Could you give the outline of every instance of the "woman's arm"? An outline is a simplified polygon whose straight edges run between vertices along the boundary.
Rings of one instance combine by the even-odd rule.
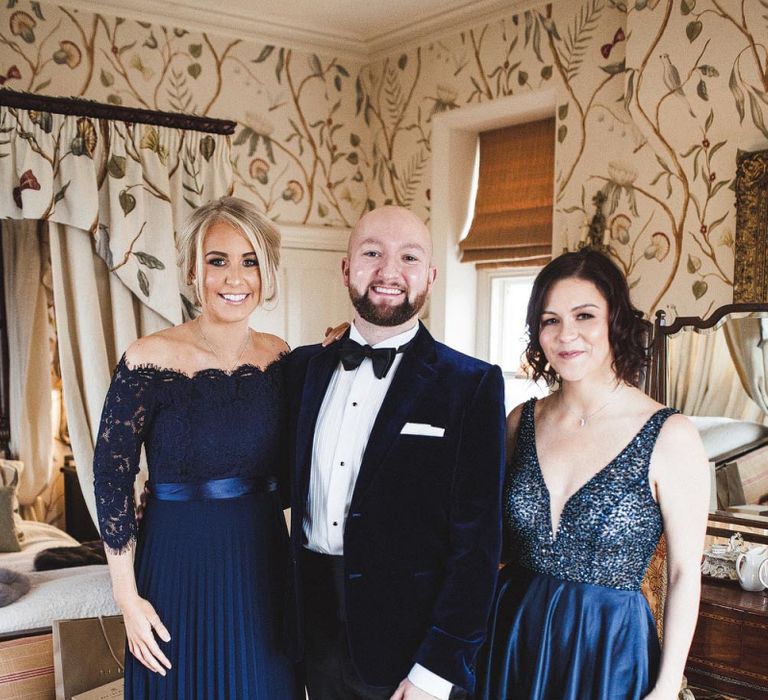
[[[681,685],[685,665],[698,617],[701,582],[700,565],[707,523],[710,484],[708,462],[698,433],[691,422],[682,415],[669,417],[661,432],[651,462],[651,479],[661,508],[667,545],[668,588],[664,611],[664,630],[660,670],[654,689],[645,700],[673,700],[677,698]]]
[[[151,604],[138,595],[133,565],[133,546],[129,549],[119,554],[106,550],[114,598],[123,615],[129,649],[134,656],[144,665],[151,670],[165,676],[165,668],[170,669],[171,663],[160,649],[154,636],[154,632],[165,642],[170,641],[170,635]]]
[[[136,526],[133,497],[133,485],[138,472],[141,447],[152,416],[152,378],[149,373],[135,369],[137,365],[150,363],[151,358],[141,351],[141,341],[137,341],[129,350],[124,360],[116,367],[104,406],[94,456],[94,484],[100,532],[104,541],[115,600],[123,614],[129,648],[136,658],[151,670],[165,675],[165,667],[170,669],[170,663],[158,646],[153,633],[153,628],[164,642],[171,638],[150,603],[138,596],[133,566]]]

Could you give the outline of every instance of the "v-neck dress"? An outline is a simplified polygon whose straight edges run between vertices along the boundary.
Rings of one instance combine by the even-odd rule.
[[[276,477],[280,462],[284,403],[283,362],[277,361],[264,368],[244,364],[230,374],[211,368],[190,376],[174,370],[145,366],[128,367],[124,358],[117,364],[104,407],[94,460],[95,493],[101,533],[107,548],[123,552],[136,541],[135,571],[138,593],[152,604],[171,636],[170,642],[157,642],[173,665],[165,677],[150,671],[126,650],[125,697],[140,700],[296,700],[303,697],[292,662],[282,653],[280,641],[287,565],[287,534],[276,490]],[[147,453],[151,492],[139,526],[134,515],[133,490],[142,445]]]
[[[504,520],[507,564],[501,576],[490,625],[481,699],[486,700],[640,700],[655,686],[660,653],[655,621],[639,588],[663,530],[660,508],[653,497],[648,479],[651,454],[662,426],[675,409],[661,409],[648,420],[629,444],[566,502],[556,532],[552,531],[550,500],[537,455],[534,416],[535,398],[523,406],[516,450],[508,471],[504,495]]]

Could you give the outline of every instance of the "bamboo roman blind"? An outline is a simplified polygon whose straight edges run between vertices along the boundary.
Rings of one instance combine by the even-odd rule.
[[[460,244],[462,261],[484,265],[525,266],[542,266],[551,259],[554,174],[555,121],[551,118],[480,133],[479,181],[474,216],[469,233]]]

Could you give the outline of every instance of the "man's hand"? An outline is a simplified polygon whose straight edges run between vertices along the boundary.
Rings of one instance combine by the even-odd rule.
[[[322,346],[326,347],[339,340],[350,327],[349,322],[343,322],[334,327],[328,327],[325,332],[325,337],[322,342]]]
[[[391,696],[390,700],[436,700],[435,696],[425,692],[414,685],[406,678],[400,684],[393,695]]]

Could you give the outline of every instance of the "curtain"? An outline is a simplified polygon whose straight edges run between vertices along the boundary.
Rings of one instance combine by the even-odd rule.
[[[689,331],[680,333],[668,340],[668,356],[669,378],[667,396],[668,404],[677,408],[687,415],[710,416],[725,416],[736,419],[763,422],[766,416],[743,390],[735,368],[726,334],[722,329],[727,328],[729,323],[719,329],[708,333]]]
[[[768,331],[766,319],[755,317],[748,317],[740,319],[729,319],[724,325],[728,346],[742,384],[745,390],[753,401],[761,408],[764,413],[768,415]]]
[[[42,224],[37,221],[2,221],[3,271],[6,298],[9,304],[8,323],[9,365],[9,382],[11,451],[25,466],[20,480],[18,495],[24,518],[36,519],[34,505],[37,498],[45,488],[52,476],[51,363],[47,301],[42,279],[44,261],[41,252]]]
[[[195,207],[231,192],[233,183],[229,137],[154,125],[64,115],[0,106],[0,218],[46,221],[49,226],[54,297],[64,398],[72,446],[83,492],[95,521],[92,479],[92,453],[101,409],[113,366],[133,339],[156,329],[178,323],[190,315],[191,305],[176,266],[175,232]]]
[[[82,491],[91,513],[95,514],[92,461],[102,407],[113,369],[123,351],[137,338],[169,326],[169,322],[140,301],[115,275],[111,275],[104,261],[93,255],[89,239],[81,231],[53,222],[50,226],[51,261],[64,400],[71,443]],[[144,477],[137,479],[137,486],[143,485]]]
[[[491,266],[540,266],[546,264],[552,257],[552,233],[554,165],[555,161],[555,119],[524,123],[481,133],[479,137],[479,172],[474,217],[468,234],[460,243],[462,261]]]

